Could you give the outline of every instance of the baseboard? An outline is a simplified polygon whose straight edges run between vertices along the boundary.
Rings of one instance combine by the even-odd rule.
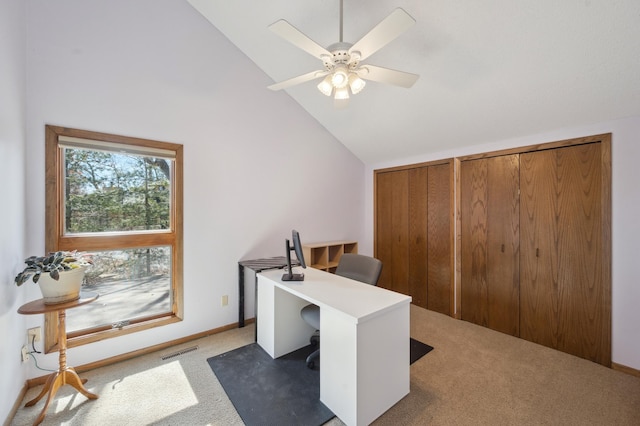
[[[612,364],[611,368],[613,369],[633,376],[640,377],[640,370],[636,369],[623,365],[612,362]]]
[[[238,328],[238,323],[235,323],[206,331],[145,348],[122,354],[91,363],[78,366],[73,366],[74,370],[79,373],[113,364],[170,347],[177,345],[186,343],[190,341],[209,336],[233,329]],[[40,385],[45,383],[50,374],[45,375],[27,380],[26,385],[26,389]],[[254,319],[245,320],[245,324],[254,322]]]
[[[3,426],[9,426],[16,414],[29,388],[28,384],[26,381],[18,395],[16,400],[11,409],[7,417],[3,423]]]

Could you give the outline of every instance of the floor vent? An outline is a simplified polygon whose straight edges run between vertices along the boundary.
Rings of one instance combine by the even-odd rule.
[[[176,352],[162,356],[161,359],[164,360],[170,359],[184,354],[187,353],[192,352],[198,349],[198,346],[194,346],[192,347],[186,348]]]

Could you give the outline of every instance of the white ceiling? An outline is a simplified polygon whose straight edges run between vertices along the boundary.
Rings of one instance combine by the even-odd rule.
[[[285,91],[360,159],[369,164],[512,138],[571,126],[640,115],[640,0],[344,0],[344,41],[354,43],[396,8],[401,7],[417,21],[414,26],[364,62],[418,74],[420,79],[410,90],[369,81],[362,93],[352,96],[347,109],[334,109],[333,100],[320,94],[313,80]],[[187,0],[276,82],[322,68],[321,62],[272,33],[267,27],[279,19],[285,19],[316,42],[326,47],[339,40],[339,0]]]

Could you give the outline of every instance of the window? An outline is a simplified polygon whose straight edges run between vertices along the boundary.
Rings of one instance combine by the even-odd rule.
[[[97,301],[68,311],[66,317],[68,343],[70,347],[179,321],[183,317],[182,283],[182,145],[46,125],[46,251],[69,250],[87,251],[94,254],[94,265],[86,273],[82,291],[96,291],[101,295]],[[47,314],[45,321],[46,336],[45,347],[47,352],[57,349],[57,315]]]

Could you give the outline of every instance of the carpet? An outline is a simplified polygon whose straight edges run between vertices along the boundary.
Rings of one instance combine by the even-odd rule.
[[[335,416],[320,400],[320,378],[318,369],[312,370],[306,367],[305,359],[315,348],[311,346],[307,346],[277,359],[272,359],[257,343],[253,343],[208,359],[208,363],[224,389],[244,423],[249,426],[270,424],[313,426],[322,425]],[[434,348],[414,339],[410,339],[410,363],[414,362]]]

